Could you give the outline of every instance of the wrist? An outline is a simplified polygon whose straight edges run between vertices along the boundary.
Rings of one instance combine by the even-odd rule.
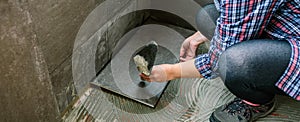
[[[202,43],[202,42],[207,40],[207,38],[201,33],[199,32],[201,31],[197,31],[193,36],[194,40],[198,43]]]
[[[168,69],[170,74],[169,75],[170,77],[168,78],[172,79],[176,79],[181,77],[181,70],[180,65],[178,62],[177,64],[173,64],[169,66],[171,67]]]

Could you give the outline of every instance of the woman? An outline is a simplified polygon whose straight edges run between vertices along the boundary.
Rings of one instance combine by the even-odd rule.
[[[181,63],[173,64],[164,64],[153,67],[151,75],[148,77],[141,75],[145,80],[149,81],[162,82],[178,78],[182,78],[195,77],[211,79],[220,76],[224,82],[225,86],[238,97],[231,102],[216,109],[210,117],[210,121],[223,121],[227,122],[244,121],[253,121],[259,118],[267,115],[274,109],[275,103],[274,98],[275,94],[286,94],[295,99],[300,100],[300,37],[300,0],[214,0],[216,8],[220,14],[217,19],[214,34],[206,32],[205,25],[200,23],[202,20],[201,16],[197,16],[198,28],[203,34],[198,31],[183,42],[180,54]],[[198,45],[208,41],[209,35],[213,35],[210,48],[208,53],[200,55],[195,58],[195,51]],[[203,15],[206,9],[212,7],[204,7],[204,11],[200,10],[199,15]],[[211,15],[212,18],[217,15]]]

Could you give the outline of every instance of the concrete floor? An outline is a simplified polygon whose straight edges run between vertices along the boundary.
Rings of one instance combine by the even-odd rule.
[[[220,79],[211,80],[199,79],[182,79],[180,80],[176,80],[171,82],[167,89],[167,94],[163,94],[161,100],[156,108],[151,108],[149,107],[112,93],[106,91],[90,88],[70,107],[63,118],[64,121],[68,122],[81,120],[88,121],[158,121],[156,122],[165,121],[208,121],[209,116],[214,110],[216,108],[228,102],[235,97],[225,88]],[[300,119],[300,103],[293,100],[285,96],[277,96],[278,105],[274,112],[264,118],[259,119],[258,121],[267,121],[271,122],[278,121],[283,121],[298,122]]]

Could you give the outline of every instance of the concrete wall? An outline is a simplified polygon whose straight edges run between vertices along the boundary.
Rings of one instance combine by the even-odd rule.
[[[51,81],[46,63],[42,52],[38,43],[38,37],[33,26],[34,25],[34,21],[28,7],[28,2],[18,1],[12,1],[2,0],[0,3],[0,21],[1,25],[0,34],[0,51],[1,55],[0,76],[1,81],[0,90],[0,121],[30,121],[34,120],[47,121],[56,121],[58,114],[58,109],[52,90]]]
[[[97,6],[105,0],[87,0],[89,1],[81,0],[52,0],[50,1],[32,1],[28,2],[28,7],[31,13],[35,31],[39,45],[44,55],[45,60],[47,64],[48,70],[53,88],[52,90],[58,103],[59,111],[62,112],[68,104],[72,101],[76,94],[76,92],[73,86],[72,78],[71,59],[75,37],[81,25],[90,12]]]
[[[0,20],[1,26],[0,33],[0,77],[1,81],[0,90],[0,121],[60,121],[60,115],[70,103],[77,95],[72,78],[72,54],[74,42],[79,29],[90,12],[105,0],[53,0],[49,1],[15,0],[0,0]],[[116,36],[114,39],[116,40],[121,37],[123,33],[141,23],[143,19],[143,13],[139,13],[132,16],[127,16],[120,21],[115,23],[114,28],[107,30],[106,35],[110,38]],[[107,42],[108,38],[102,38],[103,42]],[[127,28],[124,23],[131,23]],[[94,68],[98,69],[102,64],[96,63],[100,65]],[[142,18],[134,22],[137,18]],[[99,43],[100,48],[102,48]],[[99,58],[103,60],[104,58]]]
[[[76,92],[72,89],[71,58],[74,40],[78,30],[86,17],[96,6],[100,4],[104,0],[56,0],[46,1],[12,0],[0,0],[0,7],[0,68],[0,121],[59,121],[60,113],[73,98]]]

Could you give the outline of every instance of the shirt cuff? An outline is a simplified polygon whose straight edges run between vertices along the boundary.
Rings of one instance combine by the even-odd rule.
[[[201,55],[200,55],[195,58],[195,63],[194,61],[195,66],[201,75],[206,79],[211,79],[216,77],[212,74],[214,74],[211,69],[210,59],[208,54],[203,54]]]

